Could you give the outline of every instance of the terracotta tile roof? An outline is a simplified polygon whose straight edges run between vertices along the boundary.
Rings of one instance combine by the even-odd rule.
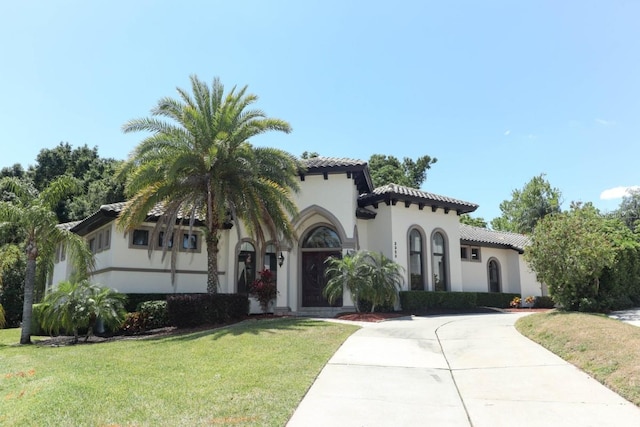
[[[348,167],[361,166],[363,167],[367,165],[367,162],[362,160],[346,158],[328,157],[314,157],[307,159],[302,159],[303,163],[310,169],[317,168],[333,168]]]
[[[460,240],[465,242],[494,245],[506,247],[517,250],[522,253],[527,245],[530,243],[529,237],[521,234],[499,231],[491,230],[483,228],[471,226],[464,224],[460,224]]]
[[[353,178],[360,194],[369,193],[373,188],[373,186],[368,167],[366,161],[356,159],[329,157],[315,157],[301,160],[306,167],[306,171],[299,173],[303,181],[305,175],[324,175],[326,179],[329,174],[346,173],[348,176]]]
[[[370,193],[361,195],[358,200],[359,206],[363,207],[381,202],[386,202],[395,200],[427,206],[438,207],[453,209],[462,213],[466,213],[475,211],[479,205],[473,203],[435,194],[412,188],[395,184],[388,184],[383,186],[376,188]]]
[[[72,222],[61,223],[56,226],[59,228],[65,230],[69,230],[81,222],[82,221],[70,221]]]

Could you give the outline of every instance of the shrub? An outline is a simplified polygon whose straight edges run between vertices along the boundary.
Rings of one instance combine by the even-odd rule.
[[[120,329],[126,335],[132,335],[141,333],[147,330],[148,317],[146,313],[138,312],[131,312],[127,313],[124,321]]]
[[[598,301],[594,298],[582,298],[579,300],[578,311],[583,312],[598,312],[599,310],[599,305]]]
[[[146,301],[139,304],[136,311],[146,316],[146,329],[155,329],[165,327],[169,325],[169,320],[166,300],[160,301]]]
[[[273,273],[268,269],[264,269],[259,272],[260,277],[253,282],[250,287],[250,295],[255,296],[260,304],[263,312],[267,312],[269,303],[277,297],[278,292],[276,283],[273,280]]]
[[[138,311],[140,304],[144,302],[150,301],[154,301],[165,300],[168,296],[174,294],[156,293],[130,293],[126,294],[127,298],[125,305],[125,310],[128,312],[133,312]]]
[[[248,313],[249,301],[247,295],[233,294],[181,294],[179,295],[172,295],[167,298],[167,309],[170,324],[179,327],[192,327],[209,324],[218,324],[233,320],[241,319]]]
[[[476,303],[478,307],[485,307],[506,308],[510,308],[510,303],[515,297],[519,297],[519,294],[511,293],[482,292],[481,292],[477,292],[476,295]]]
[[[550,296],[536,296],[534,304],[534,308],[554,308],[555,304],[553,300]]]
[[[521,300],[520,296],[515,296],[510,303],[510,307],[515,308],[520,308],[522,300]]]
[[[39,336],[48,335],[48,333],[42,328],[41,323],[43,315],[42,314],[44,307],[43,303],[36,303],[38,304],[33,304],[32,309],[32,313],[31,332],[30,330],[31,335]]]

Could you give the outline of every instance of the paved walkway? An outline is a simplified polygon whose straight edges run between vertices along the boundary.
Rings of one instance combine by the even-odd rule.
[[[631,309],[614,311],[609,314],[609,317],[640,327],[640,308],[635,308]]]
[[[289,422],[287,426],[468,426],[623,426],[640,425],[640,409],[606,388],[583,372],[518,333],[512,325],[522,314],[497,314],[404,318],[365,326],[347,339],[319,375]]]

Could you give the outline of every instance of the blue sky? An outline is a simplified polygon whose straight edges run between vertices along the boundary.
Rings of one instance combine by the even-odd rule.
[[[591,202],[604,211],[617,208],[622,192],[613,188],[639,186],[640,129],[640,2],[634,1],[350,1],[255,1],[113,1],[1,2],[0,11],[1,64],[0,69],[0,167],[17,163],[32,164],[39,150],[56,146],[61,141],[98,148],[101,156],[125,159],[143,135],[121,133],[121,124],[132,118],[146,116],[159,97],[175,95],[175,87],[188,88],[191,73],[209,82],[217,75],[227,87],[246,85],[261,98],[256,105],[269,115],[290,121],[293,133],[264,135],[252,141],[256,145],[277,146],[299,156],[304,151],[316,151],[323,155],[367,159],[375,153],[415,158],[426,153],[439,159],[429,173],[424,190],[481,204],[475,215],[489,220],[500,215],[499,203],[540,172],[563,193],[566,208],[572,200]]]

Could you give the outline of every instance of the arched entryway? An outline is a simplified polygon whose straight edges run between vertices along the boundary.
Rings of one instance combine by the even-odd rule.
[[[309,231],[304,237],[300,246],[302,263],[301,268],[301,303],[302,307],[329,307],[331,306],[321,293],[326,284],[325,270],[326,268],[325,260],[330,257],[341,257],[342,253],[342,243],[338,235],[334,230],[327,226],[317,226]],[[336,306],[342,306],[342,298],[333,305]]]

